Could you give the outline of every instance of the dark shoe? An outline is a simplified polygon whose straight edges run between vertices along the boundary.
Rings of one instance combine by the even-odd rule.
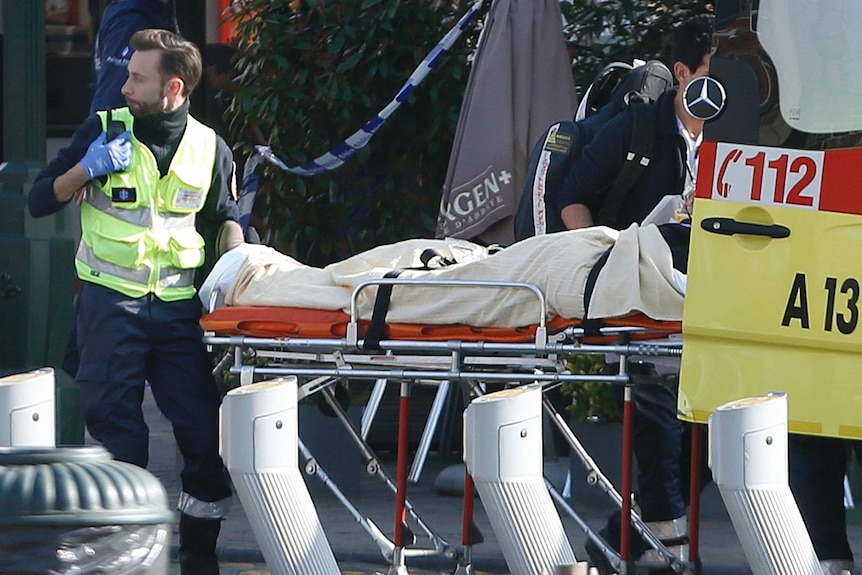
[[[590,567],[595,567],[598,571],[599,575],[614,575],[618,572],[612,566],[611,562],[592,539],[588,538],[584,544],[584,548],[589,558]],[[600,531],[600,535],[604,538],[604,533]]]
[[[181,575],[219,575],[219,567],[216,552],[216,544],[220,529],[221,519],[205,519],[193,517],[185,514],[180,514],[179,533],[180,545],[178,555]]]

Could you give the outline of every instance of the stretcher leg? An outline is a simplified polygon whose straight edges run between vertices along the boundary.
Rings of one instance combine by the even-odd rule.
[[[434,399],[428,415],[426,421],[421,438],[414,457],[410,473],[408,479],[410,483],[415,484],[419,482],[431,445],[436,433],[438,425],[444,409],[450,385],[450,380],[443,380],[438,384]]]
[[[550,401],[543,397],[542,405],[572,450],[581,461],[587,471],[587,485],[597,486],[618,506],[622,507],[623,498],[608,477],[603,473],[598,465],[568,425],[563,417]],[[649,547],[656,550],[659,555],[671,565],[677,565],[681,562],[647,527],[637,513],[632,510],[632,527],[644,540]],[[579,524],[587,535],[605,555],[615,568],[619,568],[620,556],[607,542],[603,541],[600,535],[586,525],[569,504],[561,504],[562,508]],[[551,488],[553,497],[558,501],[565,501],[564,497]],[[685,566],[680,566],[680,571]]]
[[[384,379],[377,379],[362,414],[360,431],[362,439],[366,441],[384,394],[388,380]]]
[[[473,537],[474,525],[473,520],[474,514],[475,492],[475,485],[471,475],[465,471],[465,475],[463,499],[462,534],[462,552],[459,558],[458,564],[453,572],[453,575],[472,575],[474,572],[472,565],[472,547],[474,543]]]
[[[378,476],[394,493],[398,494],[398,487],[381,466],[377,457],[360,435],[335,397],[330,385],[320,390],[324,398],[357,446],[366,464],[366,471],[370,474]],[[404,503],[404,517],[409,516],[423,532],[433,545],[433,549],[415,548],[408,548],[403,552],[407,556],[422,556],[442,554],[453,559],[457,554],[456,550],[442,537],[433,531],[416,512],[411,502],[405,496]]]
[[[699,572],[700,559],[699,552],[699,539],[701,488],[701,468],[700,464],[702,453],[702,433],[700,433],[700,424],[692,424],[690,483],[689,526],[689,562],[696,566],[695,570]]]
[[[415,484],[419,481],[441,418],[443,414],[448,392],[451,385],[450,381],[444,379],[439,384],[415,455],[408,478],[409,482]],[[384,394],[388,380],[384,379],[377,379],[373,387],[371,394],[363,412],[361,421],[360,434],[363,440],[366,440]]]
[[[386,379],[376,379],[371,393],[362,415],[360,432],[363,440],[367,440],[370,429],[383,398],[388,380]],[[386,354],[391,356],[391,350]]]
[[[304,469],[306,474],[315,476],[323,483],[353,517],[364,531],[369,534],[374,542],[378,545],[384,558],[388,561],[392,559],[395,546],[391,540],[384,534],[372,519],[362,513],[343,493],[322,467],[317,463],[316,459],[302,441],[298,439],[298,447],[305,461]]]
[[[395,514],[394,537],[396,548],[403,548],[405,543],[406,512],[405,514],[407,483],[407,464],[409,444],[410,395],[412,384],[408,382],[402,382],[400,388],[398,430],[398,444],[396,470]]]

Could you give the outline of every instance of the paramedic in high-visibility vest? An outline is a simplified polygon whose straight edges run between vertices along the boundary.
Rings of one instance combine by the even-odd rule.
[[[79,296],[76,329],[80,364],[77,373],[87,430],[119,460],[146,467],[148,461],[148,429],[141,410],[147,383],[160,410],[170,420],[184,463],[181,473],[182,492],[178,501],[181,574],[217,574],[216,541],[232,496],[227,474],[218,451],[218,412],[220,399],[200,332],[201,303],[196,296],[196,285],[217,254],[242,243],[234,191],[234,170],[231,150],[217,134],[189,114],[189,95],[202,77],[201,55],[195,45],[170,31],[150,29],[134,33],[127,80],[122,89],[128,106],[91,115],[75,133],[69,147],[63,149],[37,177],[28,198],[30,212],[35,218],[52,214],[74,200],[80,203],[82,236],[74,262],[83,285]]]

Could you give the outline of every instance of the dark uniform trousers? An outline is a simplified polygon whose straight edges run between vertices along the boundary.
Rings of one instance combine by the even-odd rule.
[[[694,426],[677,419],[678,383],[676,379],[660,383],[648,383],[659,378],[651,364],[631,364],[630,369],[635,386],[633,395],[635,404],[633,446],[638,468],[636,498],[641,518],[647,522],[669,521],[684,516],[690,500],[691,439],[693,430],[706,435],[705,426]],[[619,550],[621,523],[620,511],[615,511],[609,518],[602,533],[613,547]],[[707,463],[707,448],[704,440],[700,464],[701,472],[701,489],[711,482],[711,475]],[[643,542],[633,530],[632,547],[633,554],[636,558],[643,550]],[[623,400],[624,386],[617,385],[613,388],[619,401]]]
[[[859,459],[862,454],[862,443],[855,441],[851,442],[836,438],[789,434],[789,483],[819,560],[853,560],[853,553],[847,540],[843,482],[847,467],[847,458],[851,445]]]
[[[81,387],[81,399],[88,432],[109,450],[116,459],[144,467],[148,464],[148,428],[142,412],[145,384],[149,384],[158,407],[171,423],[176,441],[185,461],[181,476],[183,491],[204,502],[218,501],[231,495],[226,472],[218,452],[218,408],[220,399],[203,342],[199,325],[201,306],[198,298],[167,303],[150,294],[140,298],[131,298],[113,290],[85,281],[79,297],[76,331],[80,360],[77,378]]]

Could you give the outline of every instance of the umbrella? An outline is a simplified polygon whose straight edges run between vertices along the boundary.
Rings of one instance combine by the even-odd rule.
[[[512,218],[523,188],[529,154],[536,141],[551,124],[563,120],[571,120],[577,107],[577,99],[563,32],[559,0],[495,0],[480,38],[462,106],[443,190],[436,237],[456,237],[479,240],[486,243],[511,243],[514,239]]]

